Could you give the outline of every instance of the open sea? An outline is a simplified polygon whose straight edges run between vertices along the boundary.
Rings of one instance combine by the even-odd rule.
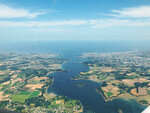
[[[147,42],[141,41],[89,41],[50,41],[46,42],[42,41],[31,42],[25,41],[23,42],[8,42],[0,43],[0,52],[8,52],[29,53],[50,53],[59,54],[59,58],[64,58],[68,61],[61,67],[65,70],[67,70],[67,72],[59,72],[53,73],[48,76],[54,76],[54,85],[47,90],[50,92],[54,92],[57,94],[66,96],[70,98],[80,100],[82,103],[84,107],[84,112],[87,113],[118,113],[118,109],[120,109],[125,113],[141,113],[145,107],[135,102],[135,100],[129,100],[117,99],[109,102],[105,102],[101,95],[94,89],[98,88],[100,85],[100,83],[96,83],[91,81],[85,80],[79,80],[75,81],[70,79],[72,77],[77,75],[82,71],[88,71],[89,69],[88,67],[82,64],[82,63],[85,59],[79,57],[84,53],[87,52],[97,52],[101,53],[108,52],[122,52],[126,51],[143,50],[150,50],[150,44],[149,46],[150,41],[145,41]],[[79,87],[76,85],[80,83],[85,83],[85,87]]]

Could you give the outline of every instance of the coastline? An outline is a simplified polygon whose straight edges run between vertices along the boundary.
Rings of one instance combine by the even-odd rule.
[[[148,107],[150,105],[148,104],[144,104],[140,102],[139,103],[139,98],[134,96],[130,97],[126,96],[128,95],[121,96],[110,98],[106,98],[102,92],[100,92],[97,88],[96,90],[103,98],[105,102],[112,101],[118,99],[129,100],[127,101],[131,100],[135,100],[135,102],[139,104],[143,107]]]
[[[50,86],[50,85],[46,87],[45,92],[43,95],[47,100],[54,98],[58,95],[52,92],[48,93],[48,89]]]

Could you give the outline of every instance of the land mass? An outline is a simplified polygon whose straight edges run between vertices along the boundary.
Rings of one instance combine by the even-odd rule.
[[[57,95],[53,92],[49,93],[47,92],[48,87],[52,86],[55,79],[49,76],[48,75],[54,72],[63,71],[62,68],[62,64],[67,60],[58,58],[57,55],[53,54],[42,54],[34,53],[26,54],[28,53],[23,54],[13,53],[1,53],[0,56],[0,109],[4,109],[14,111],[25,113],[38,113],[36,112],[45,113],[53,112],[58,113],[62,112],[65,113],[78,113],[83,111],[83,107],[80,101],[71,99],[67,97],[59,95]]]
[[[79,79],[89,80],[101,83],[100,87],[96,89],[103,97],[106,101],[107,101],[120,98],[127,99],[136,99],[137,102],[143,105],[150,105],[150,51],[131,51],[127,52],[122,52],[102,53],[85,53],[80,57],[83,57],[87,59],[87,60],[83,62],[86,65],[90,68],[90,70],[86,72],[80,72],[80,74],[75,77],[71,78],[74,80],[81,80]]]

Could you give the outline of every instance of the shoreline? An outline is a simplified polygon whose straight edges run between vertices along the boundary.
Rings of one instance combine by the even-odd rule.
[[[114,100],[118,99],[129,100],[127,101],[131,100],[135,100],[135,102],[139,104],[143,107],[148,107],[149,105],[150,104],[145,104],[141,103],[138,101],[138,97],[136,97],[130,98],[126,96],[122,97],[118,97],[110,98],[106,98],[102,92],[100,92],[97,88],[96,90],[103,98],[105,102],[111,101],[112,102]]]
[[[43,97],[44,97],[48,100],[56,97],[58,95],[53,92],[49,93],[48,90],[48,89],[50,86],[49,84],[47,87],[46,85],[45,93],[43,93]]]

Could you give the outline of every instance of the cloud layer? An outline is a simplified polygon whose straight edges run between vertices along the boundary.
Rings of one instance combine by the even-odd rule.
[[[29,12],[28,10],[19,8],[12,8],[3,4],[0,4],[0,18],[35,18],[39,15],[46,14],[46,12]]]
[[[140,19],[139,20],[135,20],[121,19],[122,20],[118,19],[95,19],[91,20],[70,20],[54,21],[25,21],[18,22],[16,21],[0,21],[0,26],[3,27],[50,27],[65,26],[63,27],[68,26],[81,26],[81,27],[85,26],[91,28],[103,28],[117,26],[124,26],[135,27],[139,27],[150,26],[150,19],[145,19],[144,21]]]
[[[26,20],[18,21],[14,21],[10,20],[0,21],[0,26],[3,27],[42,27],[61,26],[79,26],[93,28],[101,28],[117,26],[122,26],[139,27],[150,26],[150,6],[140,6],[142,7],[138,7],[124,8],[120,10],[114,10],[110,11],[112,12],[111,17],[110,17],[103,19],[94,19],[86,20],[88,19],[78,20],[68,20],[50,21],[24,21]],[[47,13],[45,12],[32,12],[25,9],[16,8],[12,8],[3,4],[0,4],[0,18],[35,18],[40,15],[45,14]],[[137,18],[133,20],[132,18]],[[113,17],[112,16],[115,16],[115,18]],[[121,17],[123,18],[120,18]],[[127,17],[129,18],[126,18]]]
[[[115,14],[111,14],[112,16],[121,17],[125,17],[140,18],[147,18],[148,17],[149,19],[150,15],[150,6],[143,6],[139,7],[134,7],[128,8],[124,8],[120,10],[113,10],[111,11]]]
[[[77,26],[84,25],[88,24],[88,21],[86,20],[63,20],[61,21],[39,21],[41,22],[37,21],[24,21],[20,22],[14,21],[0,21],[0,26],[3,27],[1,26],[6,27],[43,27],[58,26]]]

